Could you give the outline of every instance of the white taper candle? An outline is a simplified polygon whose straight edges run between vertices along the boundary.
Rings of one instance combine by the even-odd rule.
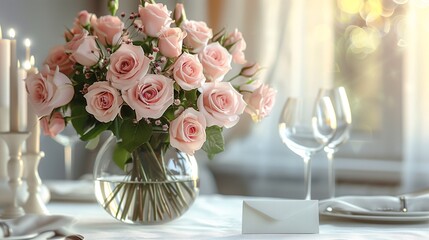
[[[10,39],[2,39],[2,30],[0,25],[0,132],[5,132],[9,131],[9,116],[10,94],[9,95],[10,88],[9,78],[10,70]]]
[[[19,131],[23,132],[27,130],[27,95],[25,85],[25,81],[24,81],[27,76],[27,72],[23,67],[22,69],[19,63],[18,64],[18,97],[19,103],[18,101],[19,111]]]
[[[10,86],[9,82],[10,62],[10,39],[2,39],[2,30],[0,25],[0,132],[9,132],[9,104],[10,100],[9,94]],[[7,162],[9,158],[7,146],[1,138],[0,140],[0,180],[8,178],[7,173]]]
[[[19,132],[19,122],[18,89],[18,74],[17,61],[16,46],[15,33],[14,29],[9,29],[9,35],[11,39],[10,42],[10,78],[9,76],[10,82],[10,132]]]

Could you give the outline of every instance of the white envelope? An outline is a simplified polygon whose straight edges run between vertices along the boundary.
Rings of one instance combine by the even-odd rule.
[[[318,200],[245,200],[243,203],[242,226],[242,234],[251,233],[319,233],[319,221]]]

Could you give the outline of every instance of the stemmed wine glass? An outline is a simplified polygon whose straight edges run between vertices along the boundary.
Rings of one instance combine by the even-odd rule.
[[[68,180],[72,180],[73,176],[72,162],[72,158],[74,147],[79,140],[79,136],[78,135],[71,124],[68,124],[64,130],[53,138],[56,142],[60,143],[64,148],[64,157],[65,171],[66,179]]]
[[[296,154],[303,158],[304,164],[304,175],[306,191],[305,199],[307,200],[311,199],[311,159],[312,155],[324,147],[334,135],[336,128],[336,119],[334,110],[330,98],[326,97],[321,100],[314,103],[314,98],[310,105],[302,99],[298,98],[289,97],[286,102],[279,121],[279,133],[284,144]]]
[[[344,87],[339,87],[331,89],[320,89],[317,97],[318,101],[326,97],[330,98],[333,105],[336,117],[337,127],[335,134],[324,148],[325,153],[326,152],[328,160],[328,170],[329,192],[329,197],[334,199],[335,195],[335,181],[334,159],[334,155],[338,150],[338,146],[346,142],[349,138],[349,132],[351,125],[352,120],[350,107],[347,95]]]

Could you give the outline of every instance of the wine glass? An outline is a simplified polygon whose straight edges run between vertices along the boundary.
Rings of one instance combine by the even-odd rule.
[[[72,161],[72,156],[74,148],[74,147],[79,140],[79,136],[71,124],[67,124],[66,128],[60,133],[53,137],[54,140],[59,143],[64,147],[64,159],[65,171],[66,179],[68,180],[72,180],[73,176]]]
[[[334,199],[335,195],[335,181],[334,159],[334,155],[338,150],[338,146],[346,142],[349,138],[349,132],[351,125],[352,120],[350,107],[347,95],[344,87],[339,87],[331,89],[320,89],[318,95],[318,100],[328,97],[330,98],[333,105],[336,117],[337,129],[334,135],[330,140],[324,148],[325,153],[326,151],[328,162],[328,167],[329,197]]]
[[[335,113],[330,98],[326,97],[322,100],[314,103],[314,98],[310,105],[302,99],[290,97],[286,102],[279,121],[279,130],[280,136],[284,144],[296,154],[303,158],[304,164],[304,176],[306,191],[305,199],[307,200],[311,199],[311,159],[312,155],[323,148],[328,142],[330,138],[334,135],[336,127],[336,122]]]

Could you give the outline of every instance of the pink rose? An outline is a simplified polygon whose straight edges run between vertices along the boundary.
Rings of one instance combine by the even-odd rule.
[[[59,133],[63,131],[65,127],[65,120],[63,116],[60,112],[55,112],[50,115],[51,116],[46,116],[40,119],[40,124],[42,128],[43,132],[44,135],[47,136],[54,137]]]
[[[55,47],[51,49],[47,57],[43,63],[48,65],[50,69],[55,69],[57,65],[59,67],[59,71],[65,74],[66,75],[70,75],[73,71],[73,67],[74,63],[70,60],[68,55],[66,54],[65,49],[63,45],[61,45]]]
[[[113,121],[120,111],[121,106],[123,101],[118,90],[110,86],[109,82],[105,81],[96,82],[88,87],[88,92],[84,96],[87,102],[86,111],[94,116],[98,121],[103,122],[108,122]]]
[[[74,34],[70,40],[64,46],[65,49],[67,53],[71,53],[70,54],[77,50],[77,49],[81,44],[81,43],[85,37],[86,38],[89,34],[89,33],[87,30],[83,29],[78,33]]]
[[[78,34],[80,34],[86,29],[84,29],[80,26],[75,24],[72,29],[67,29],[64,33],[64,37],[67,42],[68,42],[72,39],[73,39],[74,36]]]
[[[162,30],[159,36],[159,40],[158,45],[160,52],[165,56],[170,58],[177,57],[182,53],[182,48],[183,40],[186,36],[186,32],[184,32],[179,28],[169,28]]]
[[[97,36],[101,44],[105,46],[113,46],[119,44],[120,44],[120,39],[123,31],[124,25],[124,23],[116,16],[102,16],[94,22],[94,32],[96,36]]]
[[[231,70],[231,63],[232,57],[225,48],[220,45],[219,42],[215,42],[208,45],[199,53],[199,57],[202,64],[204,68],[204,74],[208,81],[222,81],[223,77]]]
[[[245,111],[252,117],[253,121],[257,122],[261,121],[264,117],[268,116],[271,111],[273,107],[275,102],[276,92],[273,88],[271,88],[264,84],[261,85],[261,86],[252,92],[244,92],[243,97],[247,104]]]
[[[84,34],[75,35],[70,43],[70,47],[67,43],[66,48],[75,49],[71,51],[70,59],[84,66],[90,67],[98,63],[101,55],[100,49],[99,49],[95,40],[95,36],[87,36],[83,33]]]
[[[179,85],[183,89],[188,91],[194,89],[201,87],[202,85],[206,81],[205,77],[203,73],[203,66],[195,55],[189,54],[184,52],[177,60],[174,65],[173,71],[173,75],[175,80]]]
[[[123,90],[127,89],[135,85],[148,71],[150,62],[149,58],[145,56],[142,47],[129,44],[122,44],[118,50],[111,55],[110,60],[110,65],[109,69],[107,73],[107,80],[111,81],[113,86],[118,89]]]
[[[243,112],[246,106],[246,104],[241,94],[236,91],[232,85],[228,82],[215,82],[211,83],[207,83],[202,86],[202,92],[197,101],[198,110],[203,113],[207,121],[207,126],[211,126],[216,125],[220,127],[224,127],[228,128],[232,127],[239,121],[239,117]]]
[[[55,71],[51,71],[48,65],[46,65],[41,72],[37,74],[32,74],[27,77],[25,81],[27,93],[28,93],[28,101],[31,106],[36,114],[40,117],[48,115],[55,109],[69,103],[72,99],[74,94],[74,89],[71,81],[67,76],[60,72],[58,66]]]
[[[246,63],[242,68],[240,72],[240,75],[248,78],[253,77],[257,72],[261,70],[261,68],[259,64],[257,63]]]
[[[152,119],[160,118],[168,107],[173,104],[174,96],[174,88],[173,86],[174,82],[173,80],[162,75],[149,74],[139,80],[139,82],[129,89],[122,91],[122,96],[124,100],[131,108],[135,110],[137,120],[139,121],[143,118],[154,118]]]
[[[149,36],[153,37],[157,37],[163,28],[168,28],[173,21],[170,17],[170,13],[165,5],[160,3],[156,4],[150,4],[146,2],[144,6],[139,5],[139,11],[140,17],[144,26],[144,33]]]
[[[71,40],[75,34],[81,34],[88,26],[89,25],[93,26],[97,18],[95,14],[87,12],[86,10],[83,11],[79,12],[78,16],[75,19],[73,27],[71,29],[67,29],[64,34],[65,38],[67,42]]]
[[[244,92],[253,92],[260,87],[263,83],[259,80],[255,80],[249,81],[248,79],[244,79],[246,80],[246,82],[239,86],[239,90],[241,93]]]
[[[235,29],[235,31],[229,34],[226,39],[224,45],[225,46],[230,46],[229,51],[232,55],[234,63],[241,64],[247,63],[246,62],[245,56],[243,52],[246,48],[246,43],[243,37],[242,38],[242,33]]]
[[[192,52],[197,53],[198,53],[204,49],[208,42],[213,36],[213,34],[212,29],[208,28],[205,22],[200,22],[189,20],[191,21],[184,21],[181,26],[181,28],[187,32],[187,36],[184,40],[184,44],[189,47],[192,48]]]
[[[176,25],[176,26],[180,26],[182,22],[186,20],[186,15],[184,7],[185,6],[181,3],[177,3],[174,10],[173,14]]]
[[[206,135],[205,131],[206,125],[206,120],[203,114],[199,112],[192,108],[189,108],[184,111],[175,119],[171,121],[169,130],[170,138],[170,144],[174,147],[187,154],[192,155],[201,148],[206,140]]]
[[[75,24],[78,24],[83,27],[87,26],[87,25],[95,23],[95,22],[97,19],[96,15],[85,10],[79,12],[77,17],[75,21]]]
[[[67,30],[65,31],[64,32],[64,38],[67,43],[69,41],[73,38],[74,34],[72,30]]]

